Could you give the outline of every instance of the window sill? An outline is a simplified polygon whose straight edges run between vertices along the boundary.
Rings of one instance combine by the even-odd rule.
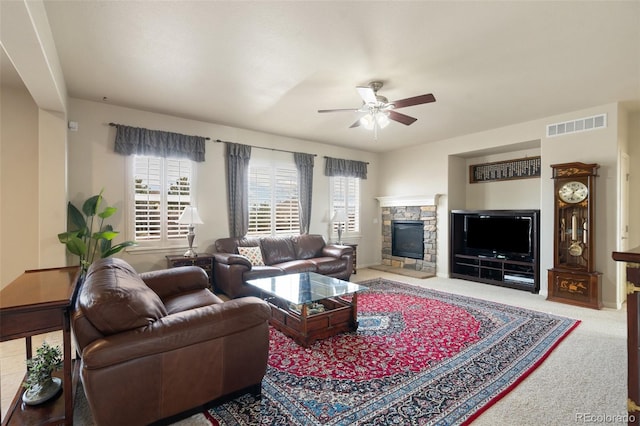
[[[174,246],[163,246],[159,247],[143,246],[135,246],[125,249],[125,252],[132,255],[138,255],[155,253],[178,254],[182,254],[189,248],[188,245],[178,245]],[[197,250],[197,245],[194,245],[192,249]]]

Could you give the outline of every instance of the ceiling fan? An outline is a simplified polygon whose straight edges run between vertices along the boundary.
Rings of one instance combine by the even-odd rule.
[[[317,110],[320,113],[350,111],[362,113],[366,114],[359,119],[349,127],[352,128],[362,125],[366,128],[375,130],[386,127],[391,120],[407,125],[414,123],[418,119],[395,111],[397,109],[427,103],[435,102],[435,98],[433,94],[427,94],[399,100],[391,102],[385,97],[377,94],[378,90],[383,87],[383,82],[379,81],[371,81],[368,86],[357,86],[356,89],[363,101],[362,107],[356,109],[352,108],[340,109],[329,109]]]

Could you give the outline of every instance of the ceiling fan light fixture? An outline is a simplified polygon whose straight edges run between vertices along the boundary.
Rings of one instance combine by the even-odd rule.
[[[377,112],[375,115],[375,119],[379,128],[383,129],[384,128],[388,125],[390,121],[388,117],[388,113],[381,112]]]
[[[370,113],[360,118],[360,123],[364,128],[368,130],[372,130],[374,128],[375,122],[373,115],[373,114]]]

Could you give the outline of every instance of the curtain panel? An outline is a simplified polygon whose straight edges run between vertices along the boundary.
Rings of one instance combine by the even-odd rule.
[[[226,148],[227,186],[229,229],[230,237],[243,237],[248,232],[249,224],[248,189],[248,174],[249,162],[251,155],[251,146],[228,142],[225,142]]]
[[[309,234],[311,209],[312,207],[312,198],[313,176],[314,158],[314,154],[299,153],[295,152],[294,155],[294,159],[298,173],[299,203],[299,218],[300,234]]]
[[[201,162],[205,161],[205,138],[198,136],[191,136],[175,133],[120,125],[116,125],[115,152],[124,155],[145,155],[159,157],[166,157],[185,158],[197,162]]]
[[[362,179],[367,179],[367,163],[359,161],[333,158],[331,157],[325,157],[325,176],[337,176],[354,177]]]

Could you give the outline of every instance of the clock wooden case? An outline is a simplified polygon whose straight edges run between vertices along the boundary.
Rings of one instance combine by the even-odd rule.
[[[577,305],[599,309],[601,305],[601,273],[595,271],[595,180],[599,164],[569,163],[551,165],[554,182],[554,267],[548,271],[548,300],[552,300]]]

